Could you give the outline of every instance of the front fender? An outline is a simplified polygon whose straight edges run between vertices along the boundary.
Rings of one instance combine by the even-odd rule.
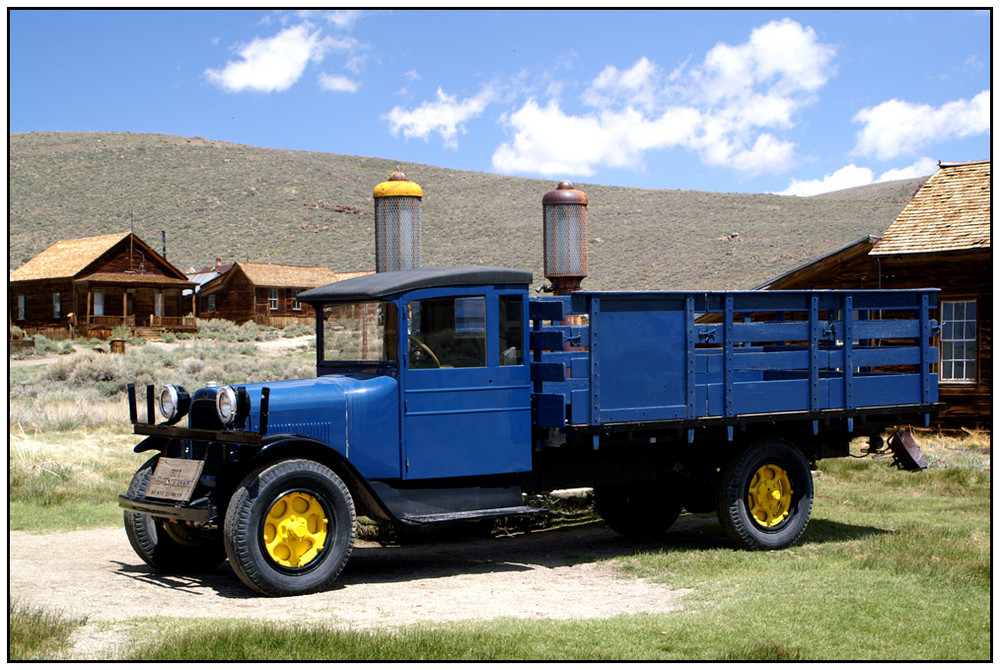
[[[292,458],[306,458],[323,464],[335,471],[347,485],[355,502],[357,513],[374,519],[386,521],[396,521],[396,518],[371,487],[366,479],[359,471],[341,452],[318,440],[305,436],[290,434],[273,434],[265,437],[262,447],[256,453],[253,459],[253,468],[256,469],[271,463]]]

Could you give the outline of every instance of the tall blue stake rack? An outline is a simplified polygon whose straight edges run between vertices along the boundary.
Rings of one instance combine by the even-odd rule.
[[[534,298],[531,302],[535,426],[544,427],[609,427],[621,424],[666,422],[688,430],[688,441],[695,440],[695,427],[716,424],[732,427],[752,417],[813,419],[815,432],[821,420],[837,417],[847,422],[849,432],[855,419],[891,407],[891,412],[928,408],[937,401],[937,379],[930,366],[939,356],[932,342],[938,326],[928,318],[936,303],[936,290],[897,291],[579,292],[563,297]]]

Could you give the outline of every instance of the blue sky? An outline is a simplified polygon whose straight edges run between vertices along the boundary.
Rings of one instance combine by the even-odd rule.
[[[466,170],[620,186],[799,195],[934,173],[937,162],[990,158],[991,14],[988,10],[873,10],[403,11],[284,11],[248,10],[50,10],[9,12],[9,131],[131,131],[193,136],[259,146],[367,156]]]

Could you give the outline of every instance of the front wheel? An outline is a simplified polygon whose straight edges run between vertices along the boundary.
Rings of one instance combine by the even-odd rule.
[[[741,547],[752,550],[785,548],[795,543],[802,535],[810,518],[814,494],[813,482],[808,462],[795,446],[781,439],[771,438],[753,444],[741,452],[720,470],[717,494],[717,512],[721,525],[728,536]]]
[[[226,514],[224,533],[226,551],[234,571],[243,582],[260,593],[273,596],[292,596],[323,590],[332,584],[346,564],[354,545],[356,514],[351,494],[339,476],[330,469],[313,461],[296,459],[283,461],[261,468],[246,477],[233,495]]]
[[[179,522],[152,517],[148,515],[126,510],[124,514],[124,526],[130,543],[138,556],[152,568],[165,573],[188,573],[209,572],[226,560],[226,554],[221,537],[200,534],[194,529]],[[140,498],[145,495],[159,456],[146,462],[134,475],[128,489],[128,497]]]

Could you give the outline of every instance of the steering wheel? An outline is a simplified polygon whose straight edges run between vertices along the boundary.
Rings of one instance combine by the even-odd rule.
[[[438,368],[442,367],[440,361],[433,351],[423,342],[412,334],[408,336],[410,342],[416,345],[419,350],[427,354]]]

